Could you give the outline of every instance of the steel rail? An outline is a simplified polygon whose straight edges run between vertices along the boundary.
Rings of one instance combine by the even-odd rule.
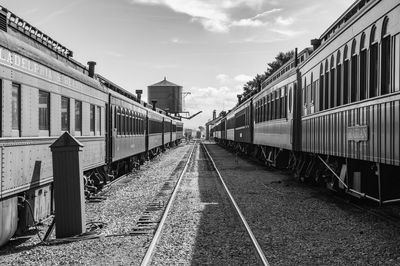
[[[181,182],[190,162],[196,146],[197,142],[195,140],[192,150],[184,167],[174,188],[174,190],[169,200],[162,217],[160,222],[155,233],[147,251],[141,263],[141,266],[145,266],[150,265],[152,257],[154,253],[157,244],[161,235],[161,233],[167,217],[172,205],[177,193],[179,187]]]
[[[252,231],[245,218],[239,208],[235,200],[230,192],[221,175],[215,163],[204,144],[201,144],[205,151],[217,174],[218,174],[219,178],[223,185],[231,201],[234,206],[236,211],[240,217],[241,220],[247,232],[250,237],[253,244],[261,261],[262,261],[263,265],[268,266],[270,265],[267,260],[265,255],[259,244]]]

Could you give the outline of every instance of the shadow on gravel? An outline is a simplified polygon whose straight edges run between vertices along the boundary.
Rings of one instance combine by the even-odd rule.
[[[228,198],[211,164],[204,156],[203,152],[200,152],[198,163],[198,185],[202,207],[200,224],[196,236],[193,258],[191,265],[254,265],[258,264],[257,259],[253,251],[250,240],[247,235]]]

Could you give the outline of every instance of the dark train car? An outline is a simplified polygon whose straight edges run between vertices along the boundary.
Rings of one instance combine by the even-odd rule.
[[[159,112],[149,109],[147,111],[147,130],[148,134],[147,137],[148,139],[147,144],[148,142],[147,149],[148,151],[155,150],[163,146],[163,114],[162,116]]]
[[[183,129],[183,123],[180,121],[176,121],[176,140],[179,141],[184,138]]]
[[[146,151],[145,140],[146,129],[145,131],[146,109],[141,104],[118,93],[110,90],[110,109],[109,118],[111,137],[109,144],[111,146],[110,161],[113,162],[133,156],[141,154]]]
[[[253,106],[253,98],[249,98],[239,105],[235,110],[235,127],[234,134],[235,142],[240,143],[252,144],[253,140],[253,111],[252,113]]]
[[[163,115],[163,145],[165,146],[169,146],[172,141],[172,119],[169,117],[165,115]]]
[[[229,144],[234,142],[235,132],[235,110],[230,110],[232,111],[229,111],[226,117],[226,140],[227,140]]]
[[[0,159],[2,165],[0,175],[0,245],[4,244],[14,233],[19,225],[21,231],[34,223],[25,201],[18,208],[18,197],[23,198],[29,202],[32,207],[33,216],[34,220],[38,221],[50,215],[53,208],[52,204],[53,194],[52,184],[53,180],[52,155],[49,147],[63,132],[68,131],[84,145],[82,155],[83,171],[104,165],[106,156],[105,147],[105,125],[104,121],[106,105],[108,101],[108,94],[98,81],[88,76],[89,72],[87,68],[71,59],[69,50],[51,39],[48,40],[49,46],[42,45],[41,32],[37,31],[39,35],[32,37],[15,23],[19,21],[28,27],[32,26],[2,7],[0,11],[0,37],[1,127],[0,144],[2,153]]]
[[[400,106],[400,2],[396,0],[372,1],[356,1],[320,38],[321,44],[301,68],[303,94],[302,127],[302,150],[310,154],[317,154],[320,161],[329,169],[332,176],[331,187],[345,188],[349,192],[359,196],[364,196],[381,203],[396,201],[400,200],[400,180],[396,174],[400,169],[400,136],[399,132]],[[312,169],[313,160],[309,159],[304,168]]]
[[[171,139],[172,143],[176,142],[177,138],[176,137],[177,128],[176,127],[177,120],[173,119],[172,122],[172,134]]]

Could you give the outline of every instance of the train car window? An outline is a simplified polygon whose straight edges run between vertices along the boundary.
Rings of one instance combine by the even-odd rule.
[[[79,134],[82,130],[82,102],[80,101],[75,100],[75,132]]]
[[[116,109],[117,116],[116,123],[117,131],[117,135],[120,135],[121,133],[121,115],[120,108],[118,107],[116,107],[117,111]]]
[[[285,118],[285,86],[281,88],[280,91],[281,96],[280,100],[281,104],[281,116],[279,117],[284,118]]]
[[[324,79],[325,80],[324,93],[324,109],[328,109],[329,107],[329,90],[330,92],[329,84],[330,86],[329,79],[330,75],[328,61],[327,59],[325,62],[325,71],[326,71]]]
[[[138,120],[137,113],[134,114],[135,129],[135,134],[138,134],[139,132],[139,124],[138,126],[139,122],[138,124],[139,121]]]
[[[61,130],[64,131],[69,131],[70,129],[69,130],[70,115],[69,98],[65,97],[61,97]]]
[[[359,94],[360,100],[364,100],[366,98],[367,90],[367,80],[366,82],[367,74],[367,51],[365,45],[365,33],[363,33],[361,37],[360,44],[360,73],[359,71],[360,79],[360,92]]]
[[[269,104],[268,113],[269,113],[268,117],[269,119],[267,120],[272,120],[273,114],[272,98],[272,93],[270,93],[269,96]]]
[[[383,23],[382,30],[382,50],[381,71],[381,95],[387,94],[390,93],[391,69],[391,37],[389,33],[388,32],[388,25],[389,19],[385,18]]]
[[[284,117],[287,118],[287,86],[285,86],[284,89]]]
[[[344,51],[343,57],[344,61],[343,66],[343,88],[342,95],[343,99],[342,100],[343,104],[347,104],[348,102],[348,96],[349,78],[349,62],[347,50],[348,50],[347,46],[346,44]]]
[[[259,123],[259,101],[257,101],[256,104],[256,123]]]
[[[310,103],[312,103],[313,105],[314,101],[314,93],[315,85],[315,81],[313,81],[313,73],[311,73],[311,77],[310,82],[311,86],[310,93]]]
[[[91,103],[90,108],[90,133],[91,131],[94,135],[95,127],[95,105],[92,105]]]
[[[49,126],[50,116],[49,108],[50,104],[50,94],[47,92],[43,91],[39,91],[39,106],[38,104],[39,110],[39,130],[49,130],[50,124]]]
[[[101,135],[101,107],[99,106],[97,106],[96,124],[96,134]]]
[[[21,112],[21,88],[19,84],[12,83],[12,100],[11,104],[12,118],[12,130],[20,130]]]
[[[127,114],[125,109],[122,109],[122,135],[126,135],[127,133],[127,117],[126,119]]]
[[[335,62],[333,54],[331,57],[331,61],[330,82],[330,102],[329,107],[331,108],[335,107],[335,94],[337,90],[335,84],[335,73],[336,71],[335,66]]]
[[[394,58],[395,62],[394,63],[394,83],[395,81],[394,87],[394,91],[400,91],[400,34],[397,34],[394,39],[394,48],[395,46]]]
[[[307,102],[307,82],[305,77],[304,79],[304,85],[302,91],[303,96],[302,94],[303,105],[304,109],[306,108]],[[306,114],[306,112],[303,113]]]
[[[340,106],[341,104],[341,100],[342,94],[341,96],[342,88],[341,79],[342,71],[341,58],[341,54],[339,50],[337,55],[336,62],[337,60],[336,72],[336,106]]]
[[[278,89],[279,90],[275,90],[275,94],[276,108],[276,117],[274,118],[279,119],[281,117],[280,110],[281,112],[280,107],[280,90]]]
[[[350,102],[356,102],[357,100],[358,92],[357,94],[358,87],[357,89],[358,74],[357,76],[358,70],[358,57],[356,53],[356,40],[353,40],[352,44],[351,55],[351,75],[350,79],[351,81],[351,85]]]
[[[376,39],[376,28],[374,25],[371,30],[370,39],[370,76],[369,93],[369,97],[371,98],[377,96],[378,84],[378,43]]]
[[[323,65],[321,62],[320,69],[320,78],[319,95],[319,111],[323,111],[324,109],[324,74]]]
[[[3,105],[3,81],[4,80],[0,79],[0,106],[2,109]],[[2,125],[2,121],[3,119],[1,113],[0,115],[0,137],[2,137],[3,136],[2,131],[3,126]]]
[[[266,121],[266,96],[264,96],[263,99],[263,121]]]

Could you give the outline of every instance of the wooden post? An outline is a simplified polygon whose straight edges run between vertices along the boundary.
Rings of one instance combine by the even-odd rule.
[[[85,202],[84,193],[83,174],[81,162],[81,153],[83,145],[66,131],[62,136],[55,141],[50,147],[52,152],[54,185],[56,233],[56,238],[60,238],[69,237],[81,234],[86,231]]]

